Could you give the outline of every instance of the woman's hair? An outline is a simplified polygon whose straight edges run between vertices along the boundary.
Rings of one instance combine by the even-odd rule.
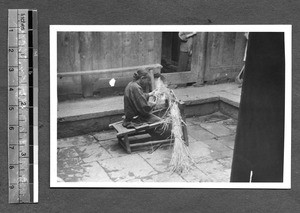
[[[146,69],[139,69],[135,74],[134,72],[133,79],[136,80],[137,80],[143,77],[148,77],[149,75],[149,74]]]

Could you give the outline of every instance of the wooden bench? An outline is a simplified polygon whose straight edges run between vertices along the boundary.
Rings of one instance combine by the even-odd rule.
[[[120,122],[113,123],[109,125],[109,127],[114,128],[117,132],[117,136],[119,144],[125,149],[128,154],[132,152],[131,148],[135,148],[140,146],[144,146],[151,145],[171,143],[174,142],[174,139],[168,139],[151,141],[151,137],[149,137],[149,141],[147,142],[133,143],[136,141],[129,138],[133,136],[146,134],[148,133],[144,130],[151,129],[158,127],[165,122],[158,122],[151,124],[144,124],[140,126],[133,128],[127,128],[122,125],[123,121],[118,121]],[[187,129],[185,124],[182,124],[183,136],[184,142],[185,140],[186,145],[188,145],[188,138]],[[179,106],[181,113],[183,121],[185,122],[184,109],[184,104],[179,104]]]

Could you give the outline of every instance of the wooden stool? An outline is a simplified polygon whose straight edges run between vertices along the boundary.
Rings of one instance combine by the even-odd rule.
[[[122,126],[123,121],[121,121],[114,123],[109,125],[109,126],[114,128],[117,132],[117,136],[119,144],[130,154],[131,152],[131,148],[140,146],[151,145],[159,144],[164,143],[170,143],[174,140],[170,139],[169,139],[153,141],[138,143],[131,143],[135,141],[134,140],[130,140],[130,137],[138,135],[149,134],[144,130],[148,129],[152,129],[155,128],[163,123],[164,122],[159,122],[151,124],[144,124],[141,126],[134,128],[127,128]]]
[[[131,143],[134,141],[128,139],[132,136],[147,134],[148,133],[144,130],[153,129],[163,124],[164,122],[162,121],[151,124],[144,124],[140,126],[133,128],[127,128],[122,125],[123,121],[118,121],[120,122],[113,123],[109,125],[109,127],[113,127],[117,132],[117,136],[119,144],[125,149],[128,154],[132,153],[131,152],[131,148],[141,146],[149,145],[162,144],[171,143],[175,140],[173,139],[168,139],[152,141],[139,143]],[[183,138],[186,143],[187,146],[188,144],[188,136],[187,129],[185,124],[182,124],[183,136]],[[180,103],[182,104],[179,104],[179,109],[180,109],[183,121],[185,122],[184,108],[184,104]]]

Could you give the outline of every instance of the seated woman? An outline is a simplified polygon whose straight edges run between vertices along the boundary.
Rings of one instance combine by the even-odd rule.
[[[123,122],[123,126],[127,128],[133,128],[142,124],[147,123],[149,124],[161,121],[160,118],[151,113],[152,109],[156,104],[153,102],[149,102],[149,97],[153,95],[153,92],[147,93],[144,92],[146,86],[150,84],[151,80],[149,73],[144,69],[140,69],[134,74],[133,79],[130,83],[126,86],[124,94],[124,106],[125,118]],[[146,130],[153,138],[158,139],[164,139],[168,138],[171,134],[170,128],[163,130],[162,125],[153,129]]]

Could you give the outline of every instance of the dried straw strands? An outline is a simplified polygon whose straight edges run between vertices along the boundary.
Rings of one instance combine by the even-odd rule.
[[[168,89],[164,83],[158,78],[157,88],[154,94],[158,103],[162,103],[167,99],[169,106],[163,118],[165,122],[164,127],[166,128],[171,122],[172,126],[172,137],[174,138],[174,142],[172,156],[170,162],[171,170],[174,172],[181,173],[184,171],[188,171],[193,163],[188,147],[183,139],[182,125],[186,125],[182,119],[178,105],[178,101],[175,95],[172,90]]]

